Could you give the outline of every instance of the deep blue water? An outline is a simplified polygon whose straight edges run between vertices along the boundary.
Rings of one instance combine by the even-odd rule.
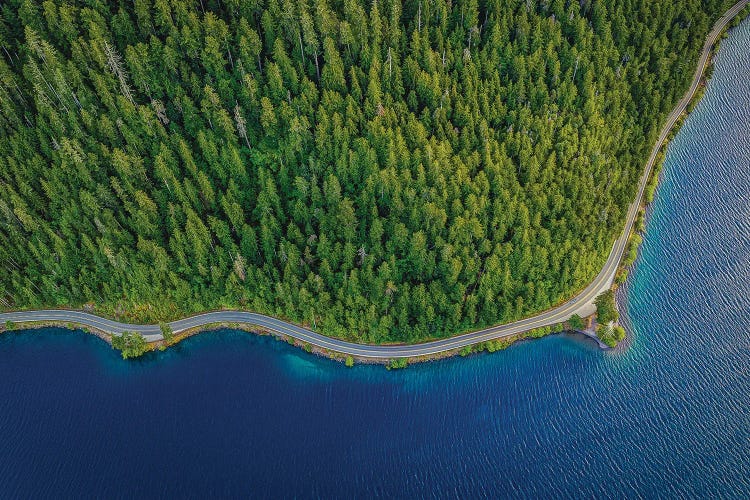
[[[750,497],[750,81],[750,22],[745,22],[723,45],[708,92],[671,146],[642,252],[623,299],[632,336],[626,349],[602,354],[585,339],[563,335],[522,343],[500,353],[446,360],[393,372],[369,365],[347,369],[274,340],[227,330],[195,337],[166,352],[125,363],[97,337],[56,329],[0,335],[0,497],[239,496],[423,496],[732,497]]]

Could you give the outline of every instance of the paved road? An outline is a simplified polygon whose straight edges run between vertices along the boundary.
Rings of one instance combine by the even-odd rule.
[[[211,312],[186,318],[170,323],[172,330],[176,332],[213,323],[241,323],[258,326],[270,331],[285,334],[319,347],[360,357],[383,359],[432,355],[490,340],[511,336],[535,328],[557,324],[567,320],[575,313],[584,315],[593,311],[593,299],[610,287],[622,256],[657,154],[674,124],[683,113],[698,87],[712,47],[723,28],[750,0],[740,0],[718,20],[708,36],[690,88],[669,116],[651,153],[640,181],[636,199],[629,209],[625,226],[622,235],[615,243],[609,257],[600,273],[578,296],[559,306],[529,318],[445,339],[418,344],[402,345],[374,345],[358,344],[327,337],[309,330],[278,319],[255,313],[238,311],[223,311]],[[161,340],[160,328],[155,325],[132,325],[117,322],[80,311],[64,310],[38,310],[0,313],[0,322],[12,321],[17,322],[50,321],[69,322],[94,328],[118,335],[124,331],[135,331],[142,334],[150,341]]]

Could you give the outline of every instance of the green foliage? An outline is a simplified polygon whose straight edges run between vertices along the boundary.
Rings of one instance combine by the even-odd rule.
[[[168,324],[162,322],[159,325],[162,335],[166,344],[170,344],[174,341],[174,337],[175,339],[174,333],[171,328]]]
[[[645,211],[642,209],[640,209],[636,217],[634,224],[634,230],[637,232],[643,233],[646,227],[645,224]]]
[[[695,108],[702,98],[706,90],[706,86],[701,86],[696,92],[691,100],[688,104],[686,111],[689,114],[693,112]],[[713,74],[714,66],[710,65],[704,72],[704,77],[706,80],[710,79]]]
[[[623,269],[619,271],[614,280],[617,285],[620,285],[626,282],[629,274],[627,269]]]
[[[7,331],[11,331],[15,329],[16,327],[15,323],[13,321],[9,320],[8,319],[5,323],[5,330]]]
[[[347,356],[345,360],[345,366],[348,367],[353,367],[354,365],[354,360],[352,356]]]
[[[406,358],[396,358],[390,360],[386,367],[388,370],[395,369],[402,369],[407,367],[408,365],[408,359]]]
[[[162,321],[210,309],[235,306],[314,325],[322,333],[363,342],[416,341],[521,318],[565,300],[596,276],[620,230],[649,150],[665,117],[687,87],[706,32],[728,1],[674,0],[665,9],[660,2],[473,2],[468,0],[394,3],[363,0],[290,2],[201,2],[48,0],[6,0],[0,11],[0,248],[2,304],[8,308],[96,305],[97,311],[140,322]]]
[[[624,266],[628,266],[633,264],[637,258],[639,248],[643,241],[641,236],[637,233],[632,233],[629,239],[627,248],[621,264]]]
[[[575,314],[568,320],[568,323],[571,329],[576,330],[582,330],[585,326],[584,320],[579,316],[579,315]]]
[[[123,359],[135,358],[139,357],[149,350],[149,346],[145,339],[140,333],[134,332],[124,332],[120,335],[113,335],[111,339],[112,341],[112,347],[120,351]]]
[[[486,342],[486,347],[487,351],[491,353],[499,350],[503,350],[510,346],[516,339],[514,336],[509,338],[505,338],[492,340]]]
[[[610,325],[600,324],[597,328],[597,335],[601,341],[609,347],[613,348],[618,344],[614,338],[613,333],[613,329]]]
[[[615,339],[618,343],[625,339],[626,334],[625,329],[621,326],[616,324],[613,328],[613,335]]]
[[[616,308],[614,292],[613,290],[607,290],[607,291],[598,296],[595,300],[597,311],[597,321],[601,324],[606,324],[617,321],[619,318],[619,313]]]
[[[644,191],[644,203],[649,204],[653,201],[658,183],[664,160],[664,151],[666,147],[666,143],[656,160],[652,170],[651,175]]]
[[[541,327],[534,329],[522,334],[522,338],[539,338],[543,337],[552,333],[552,327],[548,326],[544,326],[546,327]]]
[[[600,324],[597,329],[597,335],[608,347],[613,348],[620,342],[625,339],[626,334],[624,328],[618,325],[610,326],[611,325]]]
[[[745,6],[732,21],[730,24],[730,28],[732,28],[738,26],[743,20],[749,16],[750,16],[750,4],[746,6]]]
[[[648,182],[644,191],[644,203],[649,204],[653,201],[655,194],[656,189],[658,185],[658,176],[653,176]]]

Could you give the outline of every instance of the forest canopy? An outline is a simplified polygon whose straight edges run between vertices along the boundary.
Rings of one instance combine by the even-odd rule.
[[[0,308],[87,307],[122,319],[157,322],[213,308],[236,307],[280,316],[334,336],[366,342],[415,341],[520,318],[565,300],[594,278],[620,232],[643,165],[663,119],[687,87],[706,33],[731,0],[574,0],[5,0],[0,7]]]

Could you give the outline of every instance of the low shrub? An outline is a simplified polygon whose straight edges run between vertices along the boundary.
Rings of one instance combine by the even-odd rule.
[[[408,359],[406,358],[396,358],[390,360],[386,367],[388,370],[395,369],[402,369],[407,367],[408,365]]]

